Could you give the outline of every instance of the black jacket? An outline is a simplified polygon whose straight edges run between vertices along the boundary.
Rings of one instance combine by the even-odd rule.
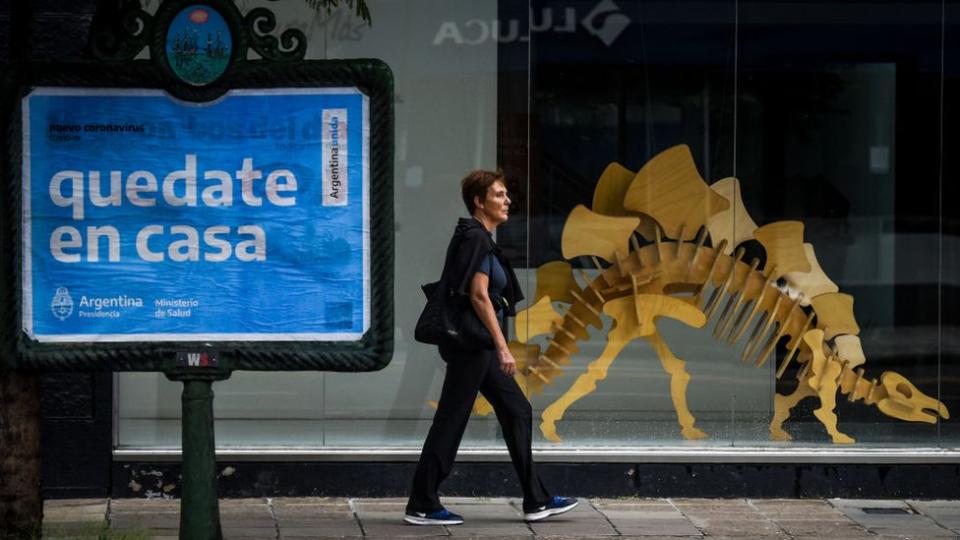
[[[459,219],[448,248],[444,266],[443,275],[449,288],[459,295],[470,296],[470,282],[484,260],[492,251],[504,269],[507,279],[507,284],[503,291],[502,298],[491,298],[495,309],[504,309],[504,315],[513,316],[516,312],[515,307],[524,297],[514,270],[493,239],[491,233],[487,231],[479,221],[472,217]]]

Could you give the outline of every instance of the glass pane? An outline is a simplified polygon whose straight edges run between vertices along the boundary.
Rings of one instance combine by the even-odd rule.
[[[932,446],[937,444],[937,426],[889,417],[873,402],[889,394],[877,385],[899,373],[928,395],[937,397],[938,171],[939,150],[940,10],[938,5],[845,2],[841,3],[741,4],[739,60],[740,71],[737,162],[743,200],[757,224],[766,226],[768,240],[762,243],[767,264],[794,260],[789,253],[808,242],[825,275],[788,273],[779,283],[808,297],[813,304],[794,317],[816,312],[810,328],[823,328],[825,364],[827,379],[817,374],[804,345],[775,384],[778,394],[813,393],[806,380],[825,381],[823,399],[831,400],[835,376],[840,384],[835,411],[828,405],[819,419],[812,413],[822,405],[816,396],[800,402],[783,426],[797,444],[840,442]],[[777,365],[783,367],[787,350],[785,337],[777,350]],[[766,430],[758,430],[745,440],[767,440]],[[785,223],[803,222],[802,233]],[[829,282],[839,287],[838,293],[829,292]]]
[[[526,297],[512,337],[534,412],[534,445],[544,450],[618,447],[833,446],[827,427],[814,413],[819,398],[807,397],[771,428],[779,404],[814,372],[806,344],[789,354],[802,330],[824,330],[824,366],[837,365],[836,420],[836,441],[848,436],[864,447],[958,447],[957,421],[915,422],[922,393],[960,411],[960,345],[954,336],[960,323],[960,221],[956,214],[957,143],[960,11],[947,4],[943,43],[941,4],[630,1],[367,0],[375,24],[361,24],[347,8],[313,11],[307,2],[275,3],[279,30],[296,27],[308,34],[308,59],[376,57],[390,64],[395,78],[395,354],[388,368],[376,373],[239,373],[215,386],[219,446],[419,449],[430,423],[446,369],[435,348],[413,341],[413,330],[424,301],[420,285],[437,279],[456,219],[467,214],[459,195],[459,180],[473,168],[503,168],[513,202],[510,220],[497,230],[497,240],[519,273]],[[180,387],[156,374],[120,374],[118,397],[118,447],[178,447]],[[492,414],[471,417],[462,448],[504,447],[496,420]],[[813,263],[803,243],[810,244],[818,267],[806,272],[791,256]]]
[[[446,247],[457,218],[465,213],[459,194],[459,180],[472,169],[497,167],[498,37],[491,32],[500,27],[496,0],[367,0],[375,24],[368,26],[355,18],[349,8],[311,10],[308,2],[271,3],[268,7],[277,14],[277,35],[287,28],[300,28],[308,37],[307,59],[377,57],[391,66],[395,80],[395,292],[396,318],[395,355],[389,366],[381,372],[360,374],[310,373],[235,373],[231,379],[215,384],[218,445],[223,446],[420,446],[433,413],[429,401],[438,399],[444,366],[434,347],[413,342],[413,328],[424,302],[420,285],[438,279]],[[118,446],[177,446],[179,442],[179,386],[153,374],[119,374],[118,379]],[[495,422],[491,417],[472,421],[464,442],[469,445],[485,445],[495,442]],[[526,18],[511,17],[499,36],[526,49]],[[526,73],[526,52],[522,54],[522,65],[510,68]],[[525,253],[522,237],[513,244]],[[514,177],[518,182],[526,177],[523,169]]]
[[[535,360],[537,370],[526,377],[535,411],[544,423],[540,447],[549,449],[606,446],[670,445],[709,434],[704,444],[730,444],[730,386],[739,375],[732,351],[717,349],[709,333],[663,316],[656,324],[664,347],[673,351],[678,361],[662,348],[661,360],[675,366],[675,396],[685,399],[703,432],[691,426],[682,434],[671,391],[671,380],[652,344],[654,336],[616,334],[626,328],[638,329],[629,311],[611,312],[632,298],[631,272],[642,282],[656,272],[661,259],[673,260],[678,232],[663,232],[662,254],[658,255],[652,220],[624,207],[625,190],[640,169],[655,156],[680,145],[701,186],[731,174],[734,118],[733,68],[734,2],[619,3],[619,11],[604,14],[608,41],[589,33],[544,32],[535,34],[531,54],[532,84],[531,88],[530,257],[530,278],[542,287],[530,286],[528,307],[548,293],[562,329],[550,331],[527,322],[527,332],[548,331],[532,340],[547,359]],[[584,2],[533,2],[535,16],[559,5],[584,6]],[[685,230],[685,258],[689,262],[698,223]],[[634,225],[609,225],[611,216],[634,216]],[[613,186],[609,196],[594,197],[598,185]],[[692,380],[685,393],[681,387],[686,374],[680,367],[682,360]],[[639,224],[635,248],[630,246],[631,229]],[[642,250],[646,268],[633,261]],[[656,280],[644,292],[664,284]]]
[[[960,315],[960,215],[956,201],[960,200],[960,158],[954,150],[960,143],[960,53],[960,6],[948,1],[945,6],[944,45],[944,84],[942,90],[942,166],[940,186],[943,216],[942,229],[941,298],[942,318],[940,340],[940,399],[953,416],[940,425],[941,445],[946,448],[960,448],[960,424],[955,417],[960,411]]]

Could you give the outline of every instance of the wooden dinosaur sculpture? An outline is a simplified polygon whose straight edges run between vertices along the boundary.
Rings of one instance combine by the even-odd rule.
[[[518,314],[515,323],[517,341],[510,344],[523,370],[516,378],[528,395],[553,382],[579,351],[577,343],[589,337],[589,327],[603,328],[602,316],[613,320],[604,351],[559,399],[543,410],[541,429],[547,439],[558,442],[557,423],[572,404],[595,390],[620,352],[632,340],[643,339],[654,349],[671,379],[671,395],[683,436],[688,439],[706,438],[686,405],[686,388],[691,376],[657,331],[657,317],[670,317],[696,328],[714,321],[712,336],[732,346],[747,336],[741,359],[762,367],[786,338],[786,353],[775,372],[779,380],[794,361],[799,385],[791,395],[776,395],[770,433],[777,441],[791,438],[781,427],[793,408],[805,397],[818,397],[821,405],[814,413],[835,443],[851,443],[855,440],[838,430],[834,409],[837,391],[851,400],[877,406],[882,413],[901,420],[933,423],[950,415],[943,403],[924,394],[898,373],[884,372],[878,379],[866,380],[861,365],[865,362],[851,296],[841,293],[819,266],[812,245],[803,243],[803,224],[792,220],[757,227],[743,206],[736,178],[727,178],[708,186],[698,174],[688,147],[680,145],[660,153],[635,174],[617,164],[611,164],[598,181],[591,210],[579,205],[569,216],[563,231],[562,248],[564,259],[582,258],[597,270],[593,278],[578,269],[579,283],[569,262],[556,260],[538,268],[535,303]],[[766,262],[743,260],[742,242],[753,239],[765,248]],[[480,397],[474,411],[486,415],[492,410]]]

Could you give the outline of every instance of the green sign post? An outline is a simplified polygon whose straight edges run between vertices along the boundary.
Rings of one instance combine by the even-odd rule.
[[[212,387],[213,382],[228,379],[231,372],[221,366],[217,354],[213,352],[180,352],[174,365],[164,371],[169,380],[183,383],[182,404],[182,476],[183,488],[181,502],[180,538],[222,538],[217,489],[213,403],[214,393]]]

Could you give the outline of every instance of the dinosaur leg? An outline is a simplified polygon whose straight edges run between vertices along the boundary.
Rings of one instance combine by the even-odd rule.
[[[592,392],[596,389],[596,382],[607,377],[607,370],[628,342],[610,339],[601,356],[588,365],[586,372],[578,377],[569,390],[544,410],[542,414],[541,431],[546,438],[553,442],[560,442],[561,440],[556,431],[556,422],[562,418],[565,411],[576,401]]]
[[[703,439],[708,437],[707,433],[693,426],[696,420],[687,407],[686,398],[686,391],[690,376],[685,369],[685,362],[677,358],[671,351],[657,331],[645,338],[656,352],[663,368],[671,377],[670,389],[672,402],[675,409],[683,437],[688,440]]]
[[[824,426],[831,437],[833,443],[840,444],[850,444],[855,442],[855,440],[837,429],[837,417],[834,411],[836,404],[837,382],[835,378],[825,377],[821,381],[817,393],[820,399],[821,407],[815,410],[814,414]],[[839,374],[839,367],[837,367],[836,374]]]
[[[797,389],[791,394],[787,395],[775,394],[774,403],[774,415],[769,427],[772,440],[788,441],[793,439],[782,427],[783,422],[789,418],[790,412],[799,402],[808,397],[813,397],[817,395],[815,391],[802,379],[798,384]]]

